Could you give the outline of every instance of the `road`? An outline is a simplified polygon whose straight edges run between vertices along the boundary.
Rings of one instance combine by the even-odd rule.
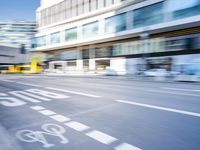
[[[0,75],[0,150],[101,150],[200,150],[200,85],[188,83],[167,83],[161,82],[139,81],[117,77],[74,77],[35,75]]]

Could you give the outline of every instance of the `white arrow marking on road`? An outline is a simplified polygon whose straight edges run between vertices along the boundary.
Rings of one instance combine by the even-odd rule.
[[[139,106],[149,108],[161,110],[172,112],[173,112],[177,113],[191,116],[200,117],[200,113],[198,113],[186,111],[175,109],[164,107],[163,107],[152,105],[140,103],[130,101],[120,100],[115,100],[118,102],[128,104]]]

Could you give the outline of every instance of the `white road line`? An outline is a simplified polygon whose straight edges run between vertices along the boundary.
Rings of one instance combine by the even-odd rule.
[[[16,83],[24,85],[32,86],[37,87],[43,87],[38,85],[28,83],[20,82],[16,82]]]
[[[14,83],[16,81],[8,80],[1,80],[6,82],[10,82]]]
[[[73,121],[72,121],[68,123],[65,123],[65,125],[75,130],[79,131],[83,131],[88,129],[91,128],[81,123]]]
[[[8,95],[4,93],[0,93],[0,96],[6,96]]]
[[[98,96],[96,95],[90,94],[79,92],[68,90],[55,88],[47,87],[45,88],[48,89],[57,91],[69,93],[74,94],[85,96],[90,97],[96,98],[100,98],[102,96]]]
[[[108,145],[112,143],[117,140],[117,139],[109,135],[99,131],[93,130],[95,131],[93,131],[86,133],[86,135],[104,144]]]
[[[166,111],[177,113],[191,116],[200,117],[200,113],[191,112],[182,110],[175,109],[164,107],[157,106],[153,105],[146,104],[133,102],[131,101],[119,100],[115,100],[118,102],[128,104],[139,106],[149,108],[161,110]]]
[[[52,111],[48,110],[40,110],[42,111],[37,111],[40,113],[44,115],[50,116],[51,115],[55,115],[56,113]]]
[[[173,94],[178,95],[191,96],[196,97],[200,97],[200,95],[194,94],[183,93],[177,92],[173,92],[161,90],[145,90],[149,92],[162,93]]]
[[[59,122],[64,122],[72,120],[71,119],[61,115],[54,115],[49,117]]]
[[[115,147],[115,150],[143,150],[139,148],[132,145],[125,143],[123,143]]]
[[[45,108],[41,106],[34,106],[30,107],[30,108],[37,111],[42,110],[46,109]]]
[[[200,92],[200,90],[194,89],[187,89],[177,88],[165,87],[161,87],[161,89],[173,90],[182,91],[186,91],[190,92],[188,91],[193,92]]]

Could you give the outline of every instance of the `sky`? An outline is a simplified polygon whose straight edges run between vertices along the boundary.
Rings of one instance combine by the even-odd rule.
[[[40,0],[0,0],[0,21],[5,21],[22,20],[31,21],[35,21],[35,12],[37,8],[38,8],[40,4]]]

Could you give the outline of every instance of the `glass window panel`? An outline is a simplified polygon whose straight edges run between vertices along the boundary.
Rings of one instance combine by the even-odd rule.
[[[154,4],[150,6],[145,7],[135,10],[134,11],[134,23],[133,21],[134,27],[140,27],[156,24],[163,22],[164,18],[163,7],[163,3],[156,3],[158,4]]]
[[[179,19],[193,16],[197,15],[200,15],[200,0],[179,0],[173,1],[175,0],[169,0],[168,3],[167,11],[169,11],[173,13],[173,18],[175,19]],[[180,4],[181,2],[181,6]]]
[[[76,28],[67,29],[65,32],[65,39],[66,41],[70,41],[77,40],[77,28],[75,27]]]
[[[98,21],[84,25],[83,26],[83,38],[88,38],[93,37],[98,35],[98,31],[99,29],[98,25]]]
[[[52,33],[51,36],[51,44],[55,44],[60,43],[60,32],[55,32],[57,33]]]
[[[126,30],[126,13],[124,13],[113,17],[107,18],[105,21],[105,32],[108,33],[113,33],[122,31]]]
[[[36,40],[36,46],[39,47],[47,45],[46,44],[46,36],[40,36],[42,37],[37,37]]]

